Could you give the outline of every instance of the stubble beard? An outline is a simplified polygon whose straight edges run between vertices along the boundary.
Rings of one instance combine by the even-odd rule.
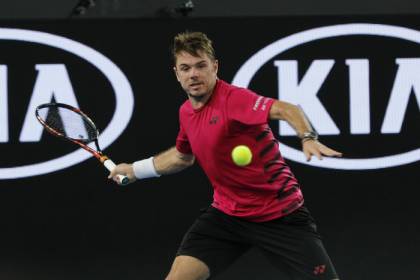
[[[203,101],[203,99],[206,99],[210,94],[211,96],[213,89],[214,91],[214,86],[212,87],[210,87],[206,88],[210,91],[203,93],[198,94],[200,95],[195,95],[191,94],[191,92],[185,89],[184,89],[188,96],[190,100],[191,100],[196,103]]]
[[[189,98],[194,100],[195,102],[199,102],[203,100],[207,95],[208,94],[203,94],[198,96],[194,95],[190,94],[192,93],[187,92],[187,94]]]

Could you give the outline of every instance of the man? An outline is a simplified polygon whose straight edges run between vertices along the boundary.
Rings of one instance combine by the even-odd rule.
[[[182,105],[179,112],[180,126],[176,146],[156,156],[129,164],[120,164],[110,173],[109,178],[115,178],[116,174],[126,175],[133,182],[138,179],[175,173],[189,167],[197,160],[209,178],[214,189],[214,202],[196,221],[185,235],[166,280],[196,280],[207,279],[220,273],[252,246],[256,246],[265,254],[272,264],[294,279],[319,279],[332,280],[338,277],[318,235],[314,221],[305,206],[299,184],[280,154],[278,143],[268,125],[268,120],[285,120],[295,129],[302,142],[303,151],[308,161],[313,155],[320,159],[324,156],[341,156],[341,153],[331,149],[317,141],[317,136],[302,112],[297,106],[284,102],[261,96],[249,90],[236,87],[217,78],[218,62],[211,42],[205,34],[198,32],[186,32],[177,35],[174,39],[173,54],[175,62],[174,69],[175,75],[188,96],[188,100]],[[231,158],[231,150],[239,144],[248,146],[253,152],[252,162],[243,168],[235,165]]]

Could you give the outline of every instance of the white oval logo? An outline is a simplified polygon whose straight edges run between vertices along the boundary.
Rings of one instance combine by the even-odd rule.
[[[99,139],[102,150],[110,145],[120,136],[127,126],[131,118],[134,108],[134,98],[130,83],[119,67],[106,57],[92,48],[70,39],[63,37],[43,32],[27,30],[7,28],[0,28],[0,40],[12,40],[44,45],[63,50],[67,52],[75,55],[88,62],[98,69],[108,79],[115,94],[116,100],[115,110],[111,120],[108,125],[101,134]],[[0,168],[0,179],[13,179],[44,174],[63,169],[81,162],[91,157],[91,154],[82,149],[78,150],[57,158],[43,162],[27,165],[14,167]]]
[[[343,36],[357,35],[378,36],[396,38],[420,44],[420,32],[407,28],[387,25],[375,24],[343,24],[311,29],[288,36],[273,43],[260,50],[244,63],[236,74],[232,82],[234,84],[241,87],[248,87],[253,78],[259,70],[265,64],[276,56],[294,47],[317,40]],[[327,168],[353,170],[374,169],[392,167],[411,163],[420,160],[420,148],[398,154],[380,157],[354,159],[356,158],[325,158],[321,160],[314,158],[308,163],[300,150],[280,143],[280,150],[285,158],[298,162],[309,165]]]

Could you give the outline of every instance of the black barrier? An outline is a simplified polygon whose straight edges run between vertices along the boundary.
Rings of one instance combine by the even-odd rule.
[[[307,205],[316,219],[328,251],[343,279],[408,279],[416,277],[418,269],[416,257],[419,246],[417,194],[419,162],[419,134],[418,130],[420,95],[420,25],[416,17],[305,17],[242,19],[38,21],[2,22],[0,33],[0,177],[0,255],[3,265],[0,276],[7,279],[164,279],[182,236],[203,208],[211,202],[212,188],[198,165],[177,175],[142,181],[126,187],[118,187],[106,179],[107,171],[94,159],[86,159],[70,144],[41,132],[33,122],[32,104],[47,99],[76,103],[93,118],[104,135],[105,151],[117,162],[129,162],[155,154],[173,145],[178,131],[178,108],[186,99],[174,76],[170,51],[173,35],[184,30],[204,31],[213,40],[220,63],[219,77],[227,81],[248,86],[260,94],[277,98],[294,99],[299,92],[304,97],[296,99],[320,134],[322,142],[343,152],[344,160],[306,164],[299,152],[299,141],[277,122],[271,124],[284,148],[283,153],[302,186]],[[277,273],[258,251],[251,251],[217,279],[279,279]],[[22,30],[41,31],[36,34]]]

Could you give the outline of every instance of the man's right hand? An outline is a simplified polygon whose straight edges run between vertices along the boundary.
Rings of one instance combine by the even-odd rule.
[[[133,168],[132,164],[122,163],[117,165],[116,166],[110,173],[108,177],[108,179],[111,179],[120,184],[120,182],[118,178],[117,179],[117,175],[123,175],[128,177],[129,181],[129,183],[132,183],[136,181],[137,179],[134,174]]]

